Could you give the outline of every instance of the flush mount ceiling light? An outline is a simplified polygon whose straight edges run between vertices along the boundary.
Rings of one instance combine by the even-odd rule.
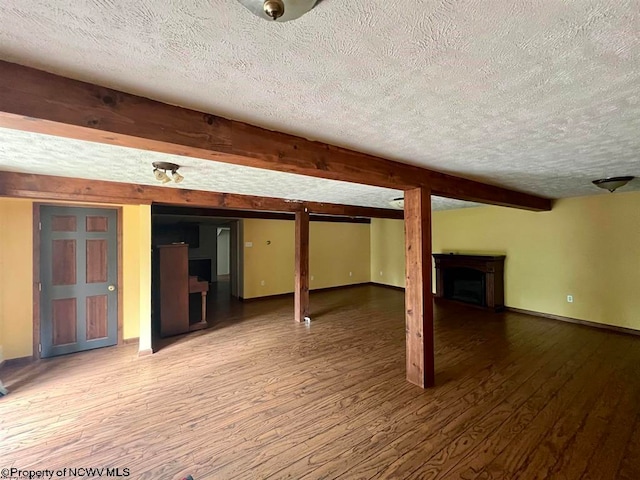
[[[604,189],[608,190],[613,193],[617,189],[626,185],[630,181],[636,177],[630,176],[621,176],[619,177],[611,177],[602,179],[594,180],[592,183],[598,187]]]
[[[284,22],[298,18],[312,9],[321,0],[237,0],[244,6],[255,15],[266,20]]]
[[[184,177],[178,173],[179,165],[173,163],[167,162],[153,162],[152,165],[154,168],[153,172],[156,179],[164,184],[170,182],[172,178],[175,183],[181,183],[184,179]],[[167,173],[167,171],[171,172],[171,178]]]
[[[402,197],[397,197],[399,198],[395,198],[391,201],[389,203],[392,207],[399,210],[403,210],[404,208],[404,198]]]

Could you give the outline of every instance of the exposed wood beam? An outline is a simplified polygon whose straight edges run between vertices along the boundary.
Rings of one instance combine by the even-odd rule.
[[[167,216],[200,217],[225,218],[235,219],[239,218],[260,219],[284,220],[295,221],[295,214],[290,212],[263,212],[244,210],[230,210],[207,208],[188,207],[166,206],[155,202],[152,211],[153,215]],[[371,219],[367,217],[339,216],[327,215],[310,215],[310,222],[327,222],[346,223],[371,224]]]
[[[151,186],[64,177],[38,175],[0,171],[0,196],[8,196],[50,200],[81,201],[128,204],[149,204],[157,202],[175,205],[211,208],[276,212],[294,212],[304,208],[318,214],[352,217],[379,218],[402,218],[403,212],[396,210],[311,202],[305,202],[267,197],[189,190],[167,187]]]
[[[405,192],[405,237],[406,279],[405,296],[406,318],[406,368],[407,380],[423,388],[435,385],[435,362],[433,300],[431,285],[432,280],[431,257],[431,204],[429,190],[422,188],[417,188]]]
[[[316,177],[407,190],[418,186],[429,187],[433,195],[534,210],[551,210],[551,201],[544,198],[393,161],[257,127],[205,113],[171,105],[7,62],[0,62],[0,126],[40,133],[225,162]]]
[[[342,216],[356,217],[375,218],[402,219],[404,214],[402,210],[388,209],[369,207],[365,207],[337,204],[314,202],[303,202],[305,207],[310,214]],[[315,220],[316,215],[313,215]]]
[[[309,213],[305,210],[295,212],[295,278],[294,301],[294,317],[296,322],[304,322],[306,318],[310,316],[309,291]]]

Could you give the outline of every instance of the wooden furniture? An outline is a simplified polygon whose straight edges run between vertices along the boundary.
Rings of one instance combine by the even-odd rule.
[[[496,311],[502,310],[504,306],[504,263],[506,256],[472,255],[444,254],[432,254],[435,260],[436,276],[436,297],[453,299],[449,291],[448,285],[451,280],[451,276],[469,270],[481,272],[483,294],[480,302],[475,304]]]
[[[197,276],[194,280],[190,279],[188,269],[188,245],[184,244],[158,245],[158,268],[160,319],[160,336],[165,337],[185,333],[206,327],[206,294],[208,290],[208,283],[198,281]],[[201,316],[194,321],[190,321],[189,310],[189,293],[201,293]]]
[[[200,321],[191,323],[190,326],[190,330],[195,330],[200,328],[204,328],[207,326],[206,317],[206,298],[209,287],[208,282],[199,280],[198,276],[189,276],[189,293],[201,293],[201,314]]]

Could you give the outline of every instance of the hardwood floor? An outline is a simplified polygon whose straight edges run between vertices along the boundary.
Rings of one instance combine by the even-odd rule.
[[[130,479],[177,479],[191,473],[196,480],[262,478],[317,479],[321,478],[570,479],[639,479],[640,471],[640,338],[514,313],[495,314],[449,303],[436,305],[436,388],[423,391],[405,381],[403,292],[371,286],[311,294],[312,325],[293,323],[292,297],[246,303],[229,310],[230,318],[209,329],[178,338],[153,356],[137,358],[133,346],[92,351],[2,370],[2,379],[12,393],[0,399],[0,467],[30,469],[77,467],[117,467],[130,469]]]

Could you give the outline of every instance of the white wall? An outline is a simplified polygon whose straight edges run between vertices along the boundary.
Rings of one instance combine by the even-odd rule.
[[[218,235],[217,238],[217,275],[228,275],[230,272],[230,229],[226,228],[217,228]]]

